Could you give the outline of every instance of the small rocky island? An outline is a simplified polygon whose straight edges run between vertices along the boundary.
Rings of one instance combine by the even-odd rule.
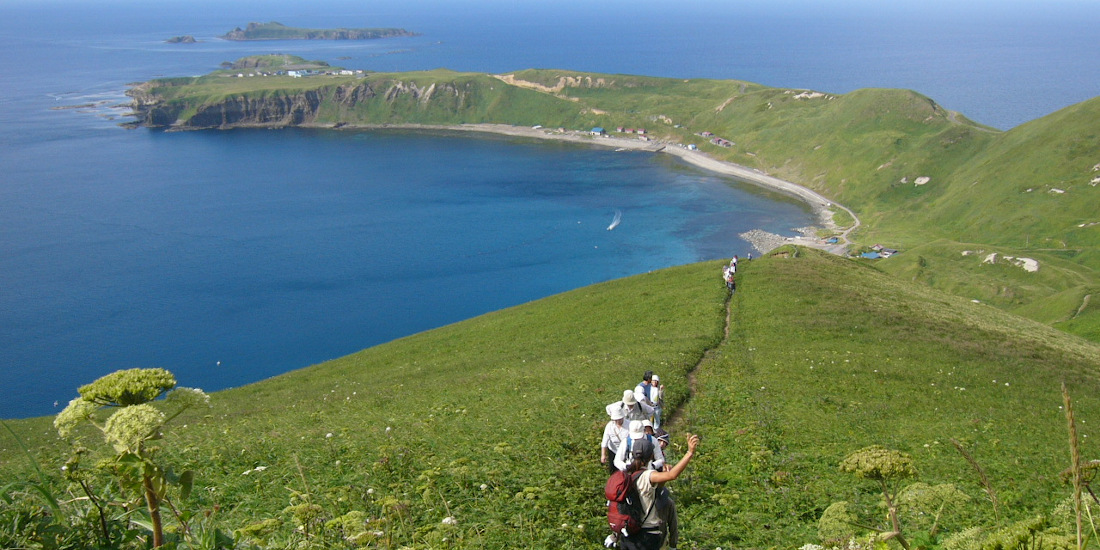
[[[166,43],[173,44],[194,44],[198,42],[193,36],[189,35],[184,35],[182,36],[178,36],[165,40]]]
[[[250,22],[244,30],[239,27],[220,37],[227,40],[240,41],[278,40],[361,40],[411,36],[418,35],[405,29],[395,28],[368,28],[350,29],[346,28],[328,29],[310,29],[289,27],[277,22],[262,23]]]

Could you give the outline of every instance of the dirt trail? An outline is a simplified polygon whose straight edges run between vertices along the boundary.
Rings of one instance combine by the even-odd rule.
[[[667,414],[666,430],[671,434],[681,433],[686,426],[690,425],[688,412],[690,403],[697,390],[696,375],[701,366],[713,360],[717,352],[727,341],[729,337],[732,311],[732,293],[728,293],[725,302],[725,315],[723,331],[723,337],[715,346],[705,350],[703,355],[687,374],[688,389],[687,396],[679,406]]]

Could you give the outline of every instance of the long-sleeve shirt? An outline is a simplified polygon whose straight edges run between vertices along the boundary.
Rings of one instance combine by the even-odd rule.
[[[646,434],[645,437],[650,438],[650,442],[653,446],[654,455],[652,460],[649,465],[650,468],[656,470],[662,470],[665,464],[665,458],[658,442],[655,437]],[[614,463],[616,467],[621,470],[625,470],[628,465],[628,460],[627,449],[630,445],[625,438],[620,445],[616,453]]]
[[[621,401],[607,405],[606,410],[609,415],[613,409],[618,409],[623,412],[625,421],[624,424],[632,420],[644,420],[651,419],[655,411],[652,407],[640,401],[632,407],[628,407]]]
[[[601,444],[601,448],[607,448],[612,457],[616,454],[622,442],[626,440],[629,436],[629,432],[625,425],[621,426],[614,421],[609,421],[605,427]]]

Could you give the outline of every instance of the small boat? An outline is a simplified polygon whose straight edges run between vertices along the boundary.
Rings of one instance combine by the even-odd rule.
[[[608,231],[615,229],[619,224],[621,220],[622,212],[617,209],[614,216],[613,220],[607,228]]]

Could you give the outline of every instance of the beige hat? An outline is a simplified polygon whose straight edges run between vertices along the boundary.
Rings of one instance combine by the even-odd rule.
[[[632,390],[624,390],[622,402],[629,407],[633,407],[637,402],[637,401]]]
[[[609,415],[611,420],[616,420],[623,419],[624,415],[622,409],[618,407],[613,408],[609,409]]]
[[[642,421],[636,420],[631,420],[629,427],[629,434],[632,439],[641,439],[646,435],[644,429]]]

